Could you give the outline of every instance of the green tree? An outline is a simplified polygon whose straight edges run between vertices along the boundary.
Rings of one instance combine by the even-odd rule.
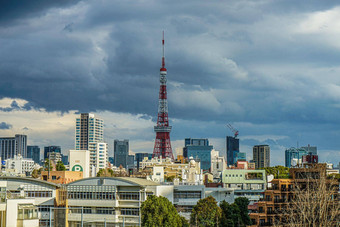
[[[238,197],[237,199],[236,197],[234,204],[236,204],[240,211],[240,215],[241,217],[242,223],[244,226],[249,225],[251,225],[251,220],[248,214],[248,211],[249,199],[245,197]]]
[[[141,208],[141,213],[142,217],[141,218],[142,226],[151,227],[165,226],[166,227],[177,227],[188,226],[188,224],[184,218],[179,215],[176,209],[172,203],[166,198],[161,196],[159,197],[152,195],[148,196],[147,200],[142,203]]]
[[[227,203],[226,201],[221,201],[220,206],[222,210],[222,216],[220,226],[234,227],[238,227],[240,226],[244,227],[251,224],[251,222],[250,218],[248,214],[248,207],[249,201],[247,198],[243,197],[238,197],[240,198],[236,198],[234,203],[232,204]]]
[[[104,169],[100,169],[97,174],[97,177],[114,177],[114,173],[112,169],[108,168]]]
[[[274,178],[277,179],[288,179],[289,177],[289,168],[287,167],[282,166],[278,165],[280,166],[269,167],[261,168],[264,169],[266,171],[266,175],[270,175],[270,174],[274,175]]]
[[[240,226],[241,222],[241,217],[240,212],[241,214],[239,207],[235,204],[229,204],[228,202],[224,201],[223,200],[220,204],[221,209],[222,211],[222,215],[220,225],[222,227],[222,226],[233,227]]]
[[[56,165],[56,170],[59,171],[65,171],[66,169],[66,168],[63,163],[62,161],[58,161]]]
[[[220,221],[222,212],[221,213],[221,208],[217,205],[217,201],[211,196],[199,200],[197,204],[193,207],[192,214],[191,212],[190,224],[194,226],[206,226],[208,227],[219,226]]]
[[[47,159],[46,159],[44,163],[44,170],[46,171],[50,170],[51,172],[53,169],[53,164],[51,160]]]

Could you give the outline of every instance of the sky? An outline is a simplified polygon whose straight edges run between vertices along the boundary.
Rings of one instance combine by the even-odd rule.
[[[336,1],[318,1],[264,0],[251,1],[245,0],[226,1],[128,0],[31,0],[1,1],[0,16],[0,136],[10,136],[21,133],[28,134],[28,144],[41,146],[60,145],[65,153],[74,148],[75,118],[82,112],[91,112],[105,121],[105,139],[112,155],[113,139],[129,139],[131,152],[152,152],[155,138],[153,127],[156,123],[162,49],[161,42],[163,29],[165,33],[165,62],[168,73],[168,97],[173,153],[179,152],[184,145],[184,138],[207,138],[217,151],[225,152],[225,137],[233,134],[226,125],[230,124],[239,131],[241,152],[246,152],[248,160],[252,159],[252,146],[262,144],[271,145],[271,165],[284,165],[284,152],[287,148],[299,146],[318,146],[319,161],[338,164],[340,160],[340,7]]]

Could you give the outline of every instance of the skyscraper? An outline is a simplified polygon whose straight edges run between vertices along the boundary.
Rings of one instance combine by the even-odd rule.
[[[89,148],[89,143],[98,142],[104,142],[104,123],[102,119],[97,118],[92,114],[86,113],[82,113],[79,118],[76,119],[76,133],[75,146],[76,150],[88,150]]]
[[[104,141],[104,121],[94,116],[94,114],[85,113],[81,113],[80,117],[76,118],[76,133],[75,146],[76,150],[90,150],[90,171],[92,176],[95,176],[99,170],[107,167],[108,157],[108,145]]]
[[[136,161],[137,165],[137,170],[139,170],[140,166],[140,162],[141,162],[143,161],[145,157],[149,157],[150,153],[136,153],[135,156]]]
[[[205,170],[209,170],[211,166],[211,151],[213,150],[213,146],[209,145],[209,140],[207,139],[198,139],[186,138],[185,141],[185,146],[183,149],[183,156],[186,158],[194,157],[192,158],[197,159],[201,162],[201,169]]]
[[[31,158],[35,163],[39,163],[40,161],[40,148],[37,146],[27,146],[27,158]]]
[[[302,148],[296,148],[292,147],[290,148],[285,150],[285,166],[291,168],[289,167],[300,165],[302,164],[302,160],[303,156],[307,155],[308,154],[306,150]]]
[[[253,148],[253,160],[255,163],[255,168],[257,169],[265,167],[270,167],[270,149],[269,145],[255,145]]]
[[[237,153],[239,153],[239,139],[235,137],[229,136],[227,136],[226,139],[226,144],[227,162],[227,166],[233,165],[237,162],[235,162],[235,159],[237,156],[238,158]]]
[[[44,148],[44,160],[49,158],[49,152],[50,154],[55,153],[59,153],[60,155],[60,159],[61,157],[61,147],[59,146],[47,146],[45,147]]]
[[[121,165],[125,168],[129,167],[128,166],[129,146],[129,140],[122,140],[124,141],[118,140],[114,140],[114,165],[118,167]]]
[[[0,155],[2,160],[5,160],[10,158],[14,158],[15,155],[20,155],[24,158],[26,158],[27,154],[27,135],[16,134],[15,137],[4,137],[0,138]]]
[[[168,114],[167,89],[166,85],[167,79],[167,70],[165,67],[164,44],[164,31],[163,34],[163,38],[162,43],[163,51],[162,62],[162,66],[160,70],[160,81],[159,100],[157,124],[154,128],[156,135],[155,143],[153,153],[153,157],[162,157],[164,158],[169,157],[172,159],[174,159],[171,146],[170,137],[171,128],[173,128],[169,125]]]

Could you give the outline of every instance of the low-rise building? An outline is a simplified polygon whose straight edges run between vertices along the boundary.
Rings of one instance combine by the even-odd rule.
[[[31,159],[24,159],[21,155],[17,155],[12,159],[7,159],[6,162],[6,169],[14,169],[18,172],[16,173],[30,175],[32,172],[33,171],[35,162]]]
[[[245,197],[249,199],[251,204],[260,200],[263,196],[263,194],[266,188],[266,175],[265,170],[260,170],[238,169],[225,169],[222,174],[222,181],[226,188],[234,189],[234,194],[235,198],[240,197]]]
[[[42,171],[41,174],[41,178],[42,180],[58,184],[67,184],[77,180],[79,180],[83,178],[83,172],[79,171]]]

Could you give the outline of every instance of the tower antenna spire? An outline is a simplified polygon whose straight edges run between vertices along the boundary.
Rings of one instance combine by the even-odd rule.
[[[162,68],[165,68],[165,50],[164,43],[165,45],[164,34],[164,30],[163,32],[162,47]]]

